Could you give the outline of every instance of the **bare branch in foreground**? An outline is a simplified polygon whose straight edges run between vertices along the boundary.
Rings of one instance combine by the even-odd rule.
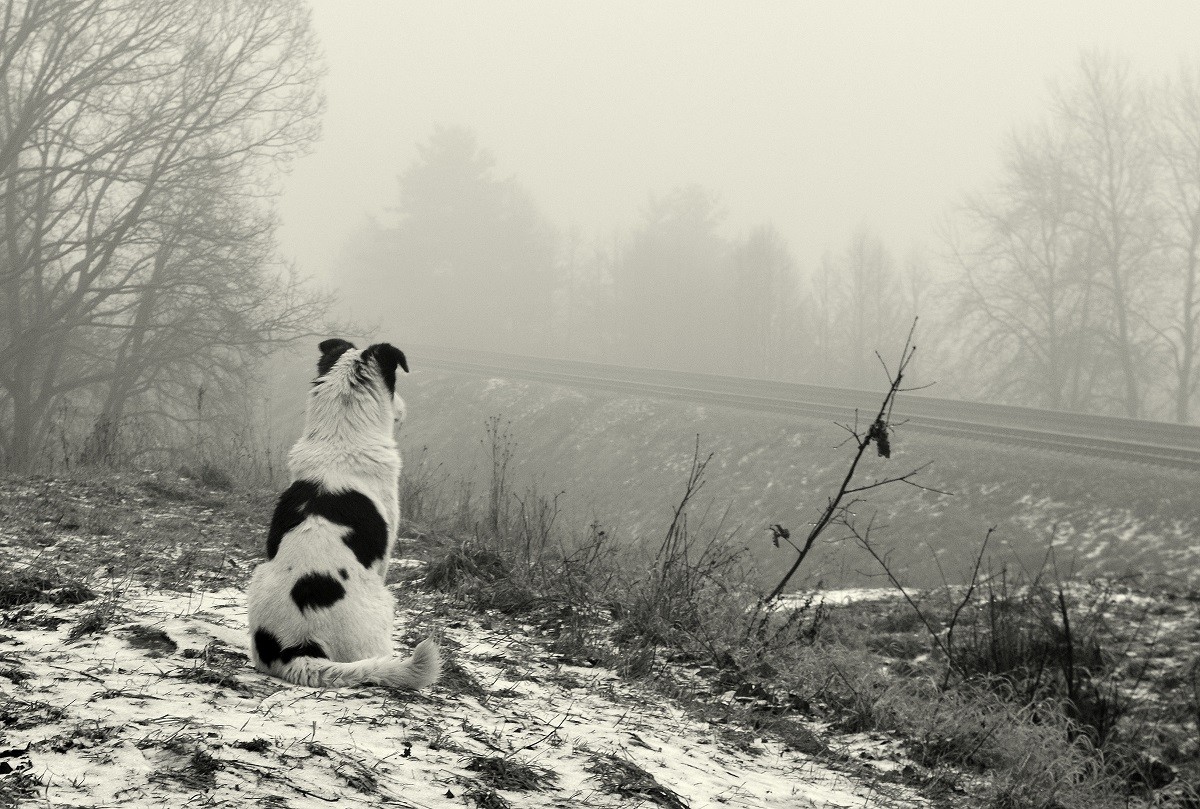
[[[896,395],[902,390],[904,376],[916,350],[913,339],[917,321],[914,319],[903,348],[894,375],[880,356],[880,361],[889,380],[889,388],[869,428],[864,431],[860,429],[856,413],[855,426],[839,425],[849,433],[848,441],[854,440],[856,448],[848,468],[836,493],[828,499],[826,506],[799,547],[789,541],[798,551],[797,557],[781,579],[764,599],[764,603],[771,603],[779,597],[809,554],[816,541],[832,522],[846,522],[850,505],[844,502],[846,496],[900,482],[939,493],[945,493],[914,482],[912,478],[929,465],[922,466],[905,473],[858,486],[852,485],[860,462],[870,446],[874,444],[880,457],[890,457],[891,414]],[[777,544],[779,535],[777,531],[774,535]]]

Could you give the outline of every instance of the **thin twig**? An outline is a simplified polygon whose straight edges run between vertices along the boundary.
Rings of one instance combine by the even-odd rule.
[[[941,494],[947,494],[914,482],[910,479],[925,468],[928,464],[903,474],[859,486],[851,485],[863,457],[872,442],[877,443],[881,454],[887,454],[887,432],[891,428],[890,419],[896,396],[901,389],[902,381],[916,350],[912,341],[917,322],[915,318],[904,344],[894,375],[885,362],[880,359],[890,384],[869,430],[864,433],[859,430],[859,415],[856,409],[854,427],[837,424],[850,434],[844,444],[854,439],[856,448],[837,492],[829,498],[823,511],[811,527],[792,564],[772,590],[762,601],[767,605],[779,597],[811,551],[816,541],[832,522],[845,521],[849,506],[842,503],[846,496],[900,482]]]

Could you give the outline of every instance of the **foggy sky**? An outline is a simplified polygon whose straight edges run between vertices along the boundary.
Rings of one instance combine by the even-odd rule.
[[[837,249],[863,224],[875,229],[900,257],[915,243],[933,243],[935,225],[961,193],[980,188],[997,170],[999,150],[1008,132],[1038,119],[1047,108],[1047,80],[1069,79],[1082,49],[1102,48],[1125,56],[1139,74],[1173,72],[1181,61],[1200,59],[1200,3],[1028,2],[819,3],[469,2],[376,0],[313,0],[314,25],[327,58],[327,106],[322,139],[284,182],[282,248],[306,274],[326,275],[350,233],[369,216],[383,216],[396,191],[396,177],[439,123],[468,125],[497,157],[499,176],[515,175],[554,224],[592,236],[628,227],[639,218],[649,194],[696,182],[720,193],[732,231],[771,221],[783,233],[806,269],[828,248]]]

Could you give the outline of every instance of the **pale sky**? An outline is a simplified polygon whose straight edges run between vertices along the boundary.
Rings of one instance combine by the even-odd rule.
[[[497,159],[499,175],[517,177],[554,224],[598,236],[635,224],[650,194],[696,182],[719,193],[734,232],[769,220],[782,232],[807,269],[828,246],[836,250],[863,224],[875,229],[901,258],[913,244],[933,242],[936,223],[964,192],[981,188],[997,171],[1000,145],[1014,128],[1037,120],[1047,108],[1048,79],[1070,79],[1082,49],[1100,48],[1125,56],[1140,73],[1172,72],[1183,61],[1200,60],[1200,2],[745,2],[448,2],[444,0],[313,0],[314,25],[327,59],[327,106],[322,139],[284,182],[282,246],[306,274],[324,275],[353,229],[393,201],[397,177],[438,124],[469,125]]]

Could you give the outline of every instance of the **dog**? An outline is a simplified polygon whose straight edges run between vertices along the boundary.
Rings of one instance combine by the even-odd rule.
[[[404,352],[385,342],[359,350],[343,339],[328,339],[319,344],[318,375],[307,396],[305,430],[288,455],[292,484],[278,499],[267,535],[266,560],[256,567],[247,592],[251,658],[256,669],[295,684],[318,687],[369,684],[418,689],[437,681],[441,665],[439,648],[431,637],[421,641],[407,660],[392,656],[391,636],[395,604],[384,583],[399,521],[398,482],[402,462],[393,434],[394,423],[406,415],[403,401],[396,392],[397,368],[409,372]]]

